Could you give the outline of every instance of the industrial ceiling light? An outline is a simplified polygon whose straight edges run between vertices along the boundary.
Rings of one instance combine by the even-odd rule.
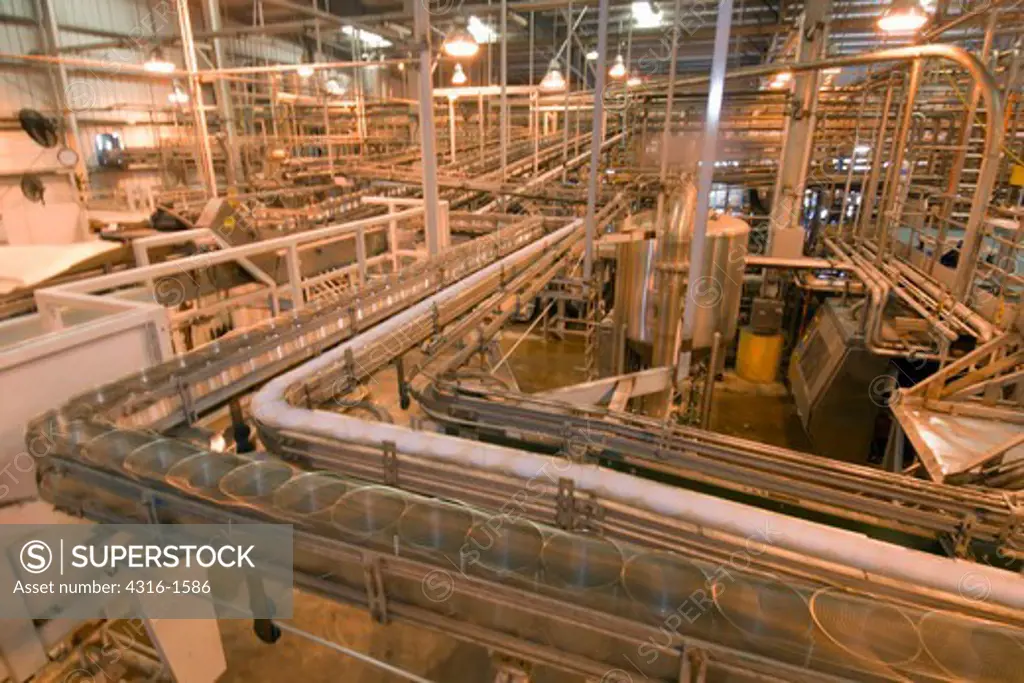
[[[479,50],[479,44],[473,36],[465,27],[461,19],[456,19],[456,24],[446,37],[442,45],[442,49],[448,56],[458,58],[467,58],[475,56]]]
[[[626,76],[627,70],[622,55],[618,54],[615,59],[614,63],[608,72],[610,77],[616,79],[620,79]]]
[[[303,79],[307,79],[313,76],[315,72],[314,66],[307,64],[301,64],[297,69],[297,73],[299,77]]]
[[[326,91],[333,96],[342,96],[345,92],[345,88],[338,80],[331,78],[324,85]]]
[[[565,89],[566,85],[564,78],[560,72],[557,60],[552,60],[550,64],[549,69],[543,78],[540,83],[540,89],[547,91],[560,91]]]
[[[149,58],[143,65],[144,70],[151,73],[157,73],[166,74],[173,73],[176,69],[176,65],[165,57],[162,50],[158,47],[151,53]]]
[[[453,75],[451,81],[453,85],[460,86],[467,82],[467,77],[463,69],[462,65],[457,63],[455,66]]]
[[[632,3],[632,13],[637,27],[642,29],[651,28],[655,28],[661,25],[662,14],[655,11],[651,3],[647,0],[640,0]]]
[[[792,73],[787,71],[774,74],[773,80],[769,84],[770,89],[782,89],[788,86],[792,79]]]
[[[596,49],[591,49],[593,50],[588,51],[585,56],[587,61],[596,61],[600,55]]]
[[[887,33],[908,33],[915,32],[923,26],[928,20],[928,15],[922,7],[919,0],[893,0],[889,8],[882,14],[877,23],[879,29]]]
[[[497,34],[489,25],[484,23],[478,16],[470,16],[468,22],[468,30],[478,44],[495,43],[498,38]]]
[[[627,83],[627,87],[636,87],[642,84],[642,80],[638,75],[633,74],[628,78]]]
[[[175,85],[172,91],[168,96],[168,101],[173,104],[187,104],[190,100],[189,95],[177,85]]]
[[[342,26],[342,32],[347,36],[355,38],[366,48],[381,49],[389,47],[393,44],[378,34],[361,29],[356,29],[350,25]]]

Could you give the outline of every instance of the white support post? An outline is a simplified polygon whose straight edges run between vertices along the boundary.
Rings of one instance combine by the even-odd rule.
[[[365,229],[362,227],[357,228],[355,239],[356,241],[356,251],[359,279],[361,284],[365,283],[367,278],[367,254],[365,238]]]
[[[287,265],[289,284],[292,294],[292,306],[293,310],[300,310],[304,304],[304,299],[301,274],[300,259],[296,243],[288,246],[287,255]]]

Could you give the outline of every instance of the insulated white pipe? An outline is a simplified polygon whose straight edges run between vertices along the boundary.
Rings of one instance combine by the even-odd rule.
[[[432,309],[501,270],[503,266],[536,255],[581,226],[576,222],[522,249],[267,384],[252,400],[251,409],[256,421],[268,427],[370,446],[392,441],[399,452],[518,478],[526,484],[545,475],[552,484],[562,477],[574,480],[577,489],[661,516],[712,529],[784,551],[790,551],[860,570],[869,581],[873,575],[951,594],[957,600],[980,600],[1024,610],[1024,577],[986,565],[932,555],[866,537],[861,534],[787,516],[601,468],[484,443],[326,412],[291,406],[284,397],[288,387],[304,382],[320,371],[343,362],[348,348],[354,350],[376,343]],[[979,595],[979,586],[984,587],[984,596]]]

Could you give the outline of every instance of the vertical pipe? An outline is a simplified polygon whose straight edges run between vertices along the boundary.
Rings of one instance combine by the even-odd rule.
[[[945,222],[951,218],[955,207],[954,197],[958,194],[960,182],[964,168],[976,117],[981,95],[981,83],[975,79],[964,115],[964,120],[957,144],[958,148],[955,153],[949,174],[946,189],[947,197],[943,203],[940,215]],[[994,9],[989,15],[980,58],[983,62],[987,62],[991,51],[998,10]]]
[[[456,156],[457,152],[456,147],[455,103],[456,99],[454,95],[449,95],[448,100],[448,111],[450,159],[451,165],[457,162]]]
[[[817,119],[817,103],[821,71],[816,71],[794,76],[793,95],[793,113],[789,116],[769,225],[768,250],[771,256],[801,257],[803,243],[801,222],[803,202]],[[831,10],[831,0],[820,0],[812,3],[804,3],[805,8],[797,28],[796,62],[816,61],[823,54],[827,39],[825,25]]]
[[[499,120],[500,130],[500,148],[501,180],[503,184],[507,179],[508,133],[508,110],[507,87],[508,74],[507,69],[507,0],[501,0],[501,11],[500,28],[501,32],[500,71],[500,116]],[[504,207],[505,196],[502,195],[502,206]]]
[[[627,68],[627,72],[626,76],[628,89],[628,81],[633,73],[632,62],[632,42],[634,22],[630,21],[628,25],[627,33],[625,61]],[[630,129],[629,118],[630,106],[625,106],[621,113],[621,130],[623,133],[621,145],[622,150],[626,150],[630,142]],[[677,21],[676,17],[673,17],[673,22]],[[625,102],[629,102],[628,96]]]
[[[188,4],[188,0],[177,0],[177,6],[180,36],[182,41],[182,50],[188,78],[190,101],[194,121],[199,169],[204,188],[209,198],[217,198],[217,181],[214,169],[201,83],[199,79],[197,57]]]
[[[679,361],[676,372],[677,389],[681,390],[683,381],[688,375],[698,303],[696,296],[704,275],[703,270],[706,232],[708,220],[710,193],[713,177],[723,96],[732,18],[732,0],[722,0],[719,4],[710,81],[700,168],[698,172],[697,204],[695,212],[690,250],[687,295],[684,305],[681,329]]]
[[[595,83],[593,111],[593,127],[588,183],[588,196],[585,223],[584,282],[589,284],[593,271],[593,256],[596,227],[596,212],[597,190],[600,156],[603,140],[603,114],[606,60],[609,8],[609,0],[599,0],[598,37],[598,59]]]
[[[533,159],[533,174],[536,175],[538,171],[538,141],[539,135],[536,116],[536,102],[535,93],[531,90],[529,97],[529,127],[530,135],[533,141],[534,152]],[[534,47],[535,35],[534,12],[529,12],[529,27],[528,84],[532,88],[534,84]]]
[[[433,89],[431,70],[430,19],[424,2],[414,2],[414,13],[415,35],[420,44],[418,79],[419,114],[420,120],[420,140],[423,159],[423,172],[424,176],[423,195],[425,214],[425,227],[428,252],[431,257],[440,253],[440,240],[438,224],[438,194],[436,140],[433,107]]]
[[[573,15],[572,0],[568,1],[566,25],[567,32],[566,43],[566,58],[564,104],[562,154],[562,182],[565,183],[567,170],[565,165],[568,160],[569,122],[569,102],[572,78],[572,48],[573,26]]]
[[[361,226],[357,228],[355,236],[356,243],[357,267],[360,283],[363,284],[366,282],[367,274],[367,252],[366,245],[365,228]]]
[[[857,149],[859,142],[862,114],[865,109],[867,102],[868,89],[865,87],[862,93],[860,105],[858,109],[855,127],[853,143],[852,143],[847,176],[844,186],[840,215],[837,227],[837,232],[842,235],[843,227],[845,222],[849,199],[857,156]]]
[[[721,332],[715,331],[713,338],[713,342],[709,359],[707,376],[703,390],[701,403],[700,424],[702,429],[709,429],[713,402],[714,386],[719,364],[722,344],[722,336]]]
[[[878,190],[879,178],[883,161],[887,131],[895,84],[893,73],[890,74],[882,110],[882,116],[873,152],[870,171],[867,182],[866,189],[862,190],[861,211],[857,232],[858,239],[866,238],[867,227],[871,219],[873,211],[872,206]]]
[[[89,197],[90,191],[89,176],[86,156],[87,148],[82,141],[77,115],[66,99],[70,89],[67,69],[64,63],[59,62],[56,69],[59,85],[56,102],[63,114],[68,127],[66,143],[77,155],[76,166],[76,175],[81,185],[81,191],[85,198]],[[37,5],[41,27],[50,51],[54,56],[59,56],[59,30],[53,5],[53,0],[41,0],[41,5]]]
[[[955,276],[953,295],[962,300],[968,297],[980,253],[981,242],[984,235],[984,217],[987,212],[999,165],[998,158],[988,158],[992,150],[986,150],[981,165],[967,223]],[[969,109],[970,117],[965,126],[966,132],[963,141],[964,148],[962,154],[966,154],[966,148],[969,143],[982,86],[980,80],[976,78]],[[989,16],[982,50],[981,61],[987,65],[991,52],[999,12],[996,8]],[[990,103],[987,113],[987,126],[996,127],[1001,133],[1004,122],[1001,116]],[[958,181],[963,169],[963,159],[955,170]],[[996,98],[1000,98],[1000,93],[996,93]]]
[[[660,165],[659,178],[661,189],[657,198],[655,228],[661,231],[663,224],[666,195],[665,189],[668,177],[668,152],[671,129],[672,112],[674,105],[674,91],[677,69],[679,33],[679,20],[681,4],[681,0],[675,0],[673,14],[673,23],[670,56],[669,72],[662,139],[660,154]]]
[[[229,80],[224,78],[215,79],[216,100],[226,139],[226,158],[225,171],[228,188],[237,188],[241,173],[241,165],[238,142],[234,124],[235,120],[231,97]],[[207,26],[215,34],[222,30],[222,19],[219,0],[205,0],[204,4]],[[215,37],[211,40],[213,51],[215,68],[226,68],[228,61],[226,57],[222,39]],[[319,27],[316,34],[319,35]]]
[[[397,272],[399,264],[399,258],[397,235],[397,220],[391,219],[388,224],[388,244],[391,260],[393,272]],[[387,206],[388,210],[388,214],[392,214],[396,213],[396,208],[394,202],[388,202]]]
[[[301,272],[301,262],[296,243],[294,243],[288,247],[286,254],[286,262],[289,284],[291,291],[292,304],[293,310],[298,310],[304,307],[304,299]]]
[[[485,123],[485,119],[484,98],[482,94],[478,94],[478,124],[479,128],[478,132],[479,144],[479,156],[481,161],[483,161],[485,157],[486,128]]]
[[[899,190],[910,130],[913,122],[913,110],[922,75],[922,60],[916,59],[912,62],[903,113],[898,133],[893,156],[890,162],[891,179],[888,185],[888,191],[880,207],[880,217],[881,231],[877,241],[876,264],[881,265],[888,246],[888,239],[893,226],[897,227],[901,212],[897,210]]]
[[[538,100],[537,89],[529,93],[530,108],[534,117],[534,175],[537,175],[539,166],[541,162],[541,129],[540,106]]]

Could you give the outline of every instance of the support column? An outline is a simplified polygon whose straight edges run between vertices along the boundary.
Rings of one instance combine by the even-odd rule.
[[[419,47],[419,66],[417,78],[418,86],[420,128],[420,140],[423,157],[423,196],[425,207],[425,229],[428,254],[434,256],[440,253],[441,247],[438,226],[438,195],[436,139],[433,105],[433,87],[431,73],[430,17],[424,2],[413,2],[414,11],[415,37]]]
[[[900,189],[903,183],[901,176],[910,132],[913,121],[913,110],[922,75],[922,61],[916,58],[911,65],[910,77],[906,93],[903,114],[894,149],[894,153],[890,161],[890,182],[880,208],[879,222],[881,227],[877,243],[876,264],[881,265],[887,249],[889,235],[899,227],[898,223],[901,213],[899,205]]]
[[[569,138],[569,103],[572,78],[572,67],[573,8],[572,0],[569,0],[566,21],[567,34],[566,45],[565,89],[564,96],[564,116],[562,150],[562,160],[563,168],[561,176],[562,182],[565,183],[567,171],[565,165],[569,158],[568,146]]]
[[[585,223],[585,245],[583,281],[588,284],[592,277],[594,244],[596,229],[596,209],[600,154],[603,143],[604,131],[603,125],[604,95],[606,72],[606,58],[609,10],[609,0],[599,0],[598,37],[598,55],[594,94],[593,115],[593,130],[588,181],[588,196]]]
[[[893,75],[890,74],[883,106],[881,122],[875,140],[869,174],[865,185],[862,189],[860,213],[857,229],[858,241],[867,238],[867,227],[871,220],[873,211],[873,205],[878,189],[886,141],[886,137],[895,86]]]
[[[449,134],[450,160],[450,164],[455,164],[457,160],[456,130],[455,119],[455,105],[456,97],[449,94],[448,101]]]
[[[668,175],[668,152],[671,129],[672,112],[674,107],[674,91],[677,69],[679,34],[679,21],[675,18],[680,17],[681,4],[680,0],[675,0],[673,15],[673,23],[668,82],[662,138],[662,144],[660,152],[660,167],[659,178],[661,189],[657,198],[655,226],[656,230],[662,230],[665,211],[665,204],[667,196],[666,190]]]
[[[479,131],[478,135],[479,139],[479,156],[481,161],[483,161],[485,157],[486,125],[484,103],[484,98],[482,94],[478,94],[478,119]]]
[[[770,255],[778,257],[802,257],[804,237],[800,221],[802,214],[803,198],[817,116],[818,91],[821,77],[819,70],[794,76],[793,106],[782,154],[773,204],[768,238]],[[822,0],[807,4],[798,26],[796,62],[819,60],[825,54],[826,36],[825,26],[831,11],[832,0]]]
[[[507,0],[501,0],[501,11],[500,26],[501,36],[500,65],[500,111],[499,115],[501,180],[503,185],[507,179],[507,156],[509,131],[508,126],[507,75]],[[502,207],[505,207],[505,196],[501,194]]]
[[[88,148],[82,141],[76,114],[67,100],[67,94],[70,90],[67,68],[63,63],[58,63],[56,70],[59,86],[55,92],[56,105],[61,110],[68,129],[64,143],[77,154],[75,169],[80,185],[83,198],[88,199],[90,191],[86,153]],[[41,0],[37,8],[41,26],[46,43],[47,51],[55,56],[59,56],[59,31],[52,0]]]
[[[207,122],[198,70],[197,58],[188,4],[188,0],[176,0],[182,48],[187,74],[189,93],[197,142],[197,163],[204,188],[209,198],[218,197],[217,183],[209,137]]]
[[[242,175],[241,170],[240,148],[235,129],[235,121],[229,83],[227,79],[220,77],[215,80],[216,100],[225,135],[226,149],[226,158],[225,171],[228,188],[236,188]],[[222,40],[216,36],[222,29],[222,19],[218,0],[205,0],[204,5],[206,25],[215,36],[212,40],[215,68],[219,69],[228,67]]]
[[[704,257],[710,198],[717,150],[718,133],[721,115],[732,17],[733,0],[722,0],[719,4],[700,167],[698,171],[697,199],[690,245],[687,293],[684,302],[675,380],[677,391],[682,391],[689,374],[697,312],[702,303],[699,299],[702,292],[707,292],[703,283],[708,276],[703,271]]]

